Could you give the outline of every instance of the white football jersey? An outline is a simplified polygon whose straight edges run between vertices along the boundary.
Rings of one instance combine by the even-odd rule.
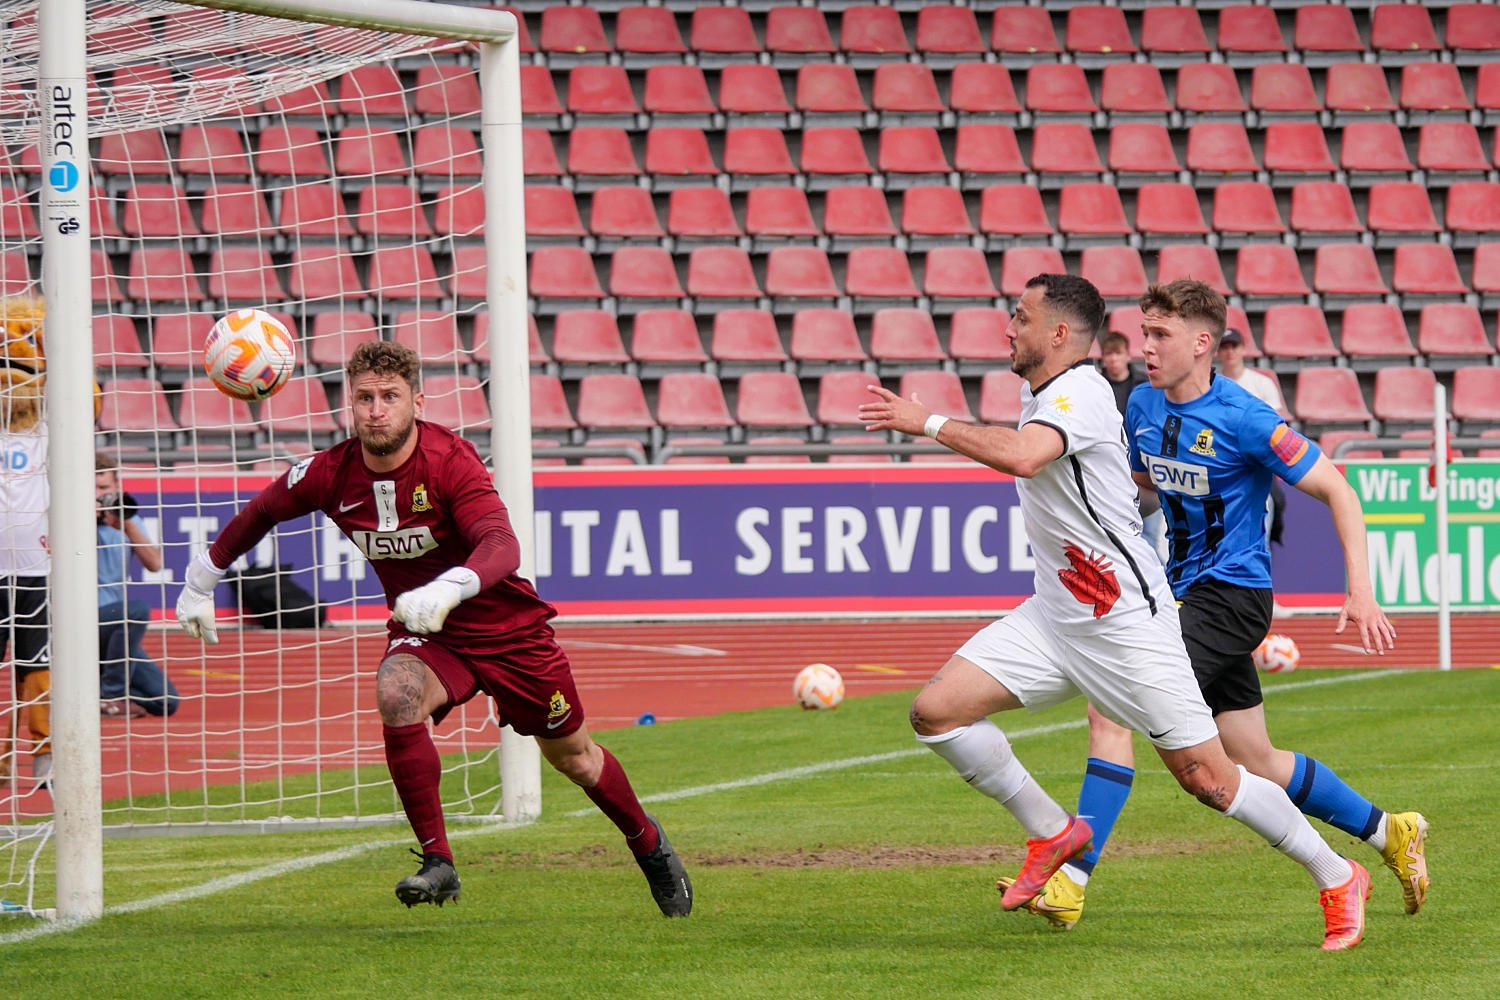
[[[0,456],[5,464],[0,473],[0,576],[50,576],[50,554],[46,548],[49,496],[47,473],[48,438],[45,425],[39,425],[36,430],[23,433],[0,433]]]
[[[1151,613],[1174,600],[1157,554],[1141,533],[1142,525],[1124,437],[1123,420],[1107,380],[1085,361],[1047,381],[1036,393],[1023,383],[1021,426],[1035,422],[1055,428],[1064,440],[1064,453],[1031,477],[1016,480],[1022,514],[1035,562],[1035,589],[1052,622],[1062,627],[1112,628]]]

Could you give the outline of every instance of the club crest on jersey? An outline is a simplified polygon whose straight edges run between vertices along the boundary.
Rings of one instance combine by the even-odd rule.
[[[547,716],[547,729],[554,729],[561,725],[571,714],[572,708],[560,690],[555,690],[549,701],[549,708]]]
[[[411,512],[418,513],[433,510],[432,506],[429,500],[424,483],[418,483],[413,491],[412,496]]]
[[[1213,444],[1213,432],[1211,428],[1204,428],[1199,430],[1195,442],[1188,450],[1192,453],[1212,457],[1216,456]]]

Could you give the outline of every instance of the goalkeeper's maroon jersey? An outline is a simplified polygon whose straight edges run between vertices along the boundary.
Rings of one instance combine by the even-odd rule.
[[[429,582],[448,569],[464,565],[479,575],[480,592],[451,611],[439,635],[474,653],[495,652],[509,645],[507,637],[551,619],[556,610],[538,596],[531,583],[518,575],[519,551],[506,511],[473,445],[444,427],[418,419],[413,433],[419,435],[416,450],[402,466],[388,473],[372,473],[364,464],[360,442],[354,437],[299,463],[257,495],[223,530],[208,551],[214,565],[224,567],[249,550],[276,524],[321,509],[371,562],[391,608],[399,595]]]

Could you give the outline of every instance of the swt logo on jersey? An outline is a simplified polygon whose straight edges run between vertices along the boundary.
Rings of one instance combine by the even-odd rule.
[[[1270,446],[1279,459],[1288,466],[1293,466],[1307,454],[1309,443],[1302,435],[1283,423],[1278,425],[1273,431],[1270,438]]]
[[[389,532],[381,532],[364,530],[352,532],[350,539],[368,559],[405,559],[416,558],[428,552],[436,550],[438,546],[427,525]]]
[[[1203,496],[1210,493],[1211,485],[1208,470],[1205,466],[1166,459],[1147,454],[1143,456],[1153,482],[1158,489],[1195,496]]]

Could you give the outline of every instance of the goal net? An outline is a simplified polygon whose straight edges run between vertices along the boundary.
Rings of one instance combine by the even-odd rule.
[[[372,678],[385,646],[385,599],[363,556],[321,515],[283,524],[235,567],[217,593],[221,643],[206,647],[177,630],[173,610],[185,566],[256,492],[299,460],[348,435],[341,366],[357,343],[380,338],[412,345],[422,358],[427,418],[460,431],[494,462],[524,550],[530,547],[529,457],[519,457],[513,407],[492,414],[488,381],[520,371],[519,407],[526,407],[524,338],[517,367],[500,331],[516,336],[514,299],[497,308],[491,287],[495,241],[485,239],[486,197],[520,206],[520,173],[485,167],[499,135],[519,146],[519,118],[498,132],[483,97],[510,20],[489,10],[414,3],[178,2],[86,2],[88,120],[90,271],[48,290],[50,300],[90,301],[94,376],[102,392],[94,442],[100,465],[117,467],[119,503],[161,553],[160,569],[126,556],[128,625],[111,644],[101,629],[101,692],[127,698],[101,701],[99,769],[103,831],[252,830],[404,821],[385,767]],[[46,227],[39,194],[48,177],[39,137],[39,0],[0,0],[0,299],[39,307]],[[0,909],[39,913],[53,906],[49,853],[55,798],[43,783],[47,697],[22,683],[8,659],[0,676],[0,859]],[[251,305],[271,313],[299,338],[299,366],[284,390],[259,405],[231,400],[210,386],[200,363],[205,336],[219,315]],[[535,787],[501,787],[500,732],[486,699],[475,699],[436,728],[448,816],[480,818],[535,810]],[[318,8],[325,24],[222,8]],[[71,610],[53,589],[53,629],[68,629]],[[422,23],[455,28],[447,38],[401,30]]]

